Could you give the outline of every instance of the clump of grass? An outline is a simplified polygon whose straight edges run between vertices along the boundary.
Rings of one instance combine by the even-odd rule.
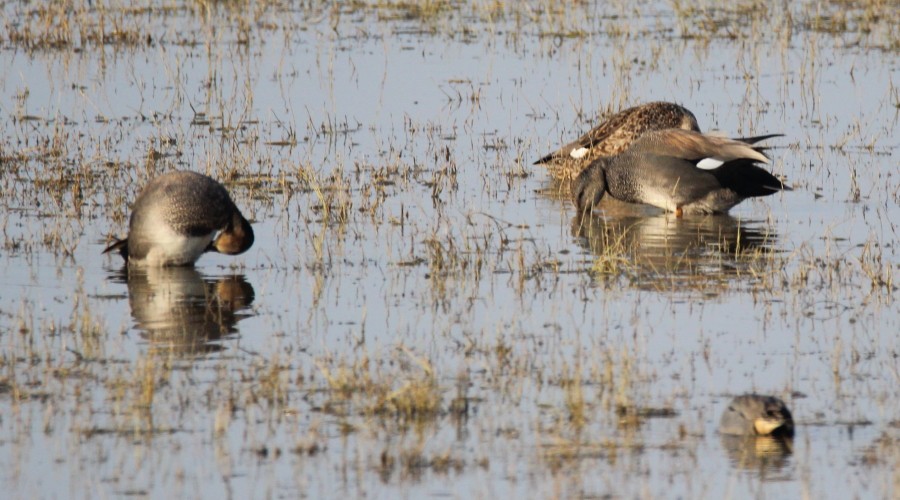
[[[900,464],[900,435],[897,434],[897,429],[900,428],[900,421],[893,420],[890,424],[892,429],[883,431],[867,446],[860,451],[860,461],[867,466],[871,467],[881,464],[889,464],[889,471],[891,464],[894,471]]]
[[[351,365],[343,364],[333,368],[323,361],[317,361],[316,365],[328,384],[330,400],[325,405],[326,410],[343,416],[364,415],[390,415],[405,421],[426,421],[437,417],[442,411],[443,391],[439,385],[430,361],[415,354],[410,350],[402,346],[397,349],[405,358],[399,364],[405,368],[399,373],[391,373],[381,376],[373,370],[367,355]]]
[[[482,278],[484,270],[490,266],[490,256],[498,251],[490,236],[486,236],[475,231],[475,237],[465,233],[461,235],[450,229],[435,229],[424,241],[427,252],[428,275],[429,283],[436,299],[441,300],[447,297],[448,293],[460,294],[463,286],[467,289],[476,290]],[[471,230],[474,224],[470,220],[464,229]]]
[[[320,422],[314,422],[309,428],[305,435],[301,436],[296,440],[294,445],[291,449],[292,452],[299,455],[312,456],[316,455],[326,450],[327,446],[324,442],[326,438],[320,430]]]
[[[580,379],[576,376],[575,378],[567,378],[562,381],[562,386],[565,398],[565,403],[570,422],[572,426],[578,429],[582,428],[588,421],[588,406],[585,401],[583,387]]]
[[[375,413],[386,413],[393,414],[405,419],[425,419],[434,417],[440,412],[442,399],[441,390],[437,382],[432,364],[426,359],[416,355],[406,347],[402,346],[398,349],[414,364],[419,367],[420,373],[412,375],[401,382],[399,387],[394,388],[388,392],[380,395],[369,409]]]
[[[167,431],[156,423],[155,414],[159,412],[155,409],[155,403],[160,394],[161,388],[169,386],[174,367],[170,362],[152,354],[139,359],[113,375],[108,375],[102,380],[108,395],[108,400],[113,416],[112,425],[99,426],[95,424],[86,426],[82,430],[87,436],[106,433],[143,435]]]
[[[135,374],[135,382],[136,396],[133,403],[135,410],[148,411],[152,409],[153,404],[158,386],[162,381],[159,377],[157,359],[155,356],[150,356],[137,364],[137,370]]]
[[[31,4],[24,9],[17,12],[17,22],[7,24],[6,42],[30,50],[55,50],[73,47],[82,48],[89,45],[135,46],[152,42],[153,36],[147,29],[146,18],[153,13],[149,8],[111,7],[104,4],[93,5],[89,2],[53,2],[45,4]],[[165,8],[159,8],[156,13],[158,14]]]
[[[463,460],[456,457],[452,452],[448,451],[430,454],[424,450],[423,443],[416,443],[412,447],[395,452],[386,449],[381,452],[377,467],[379,474],[383,480],[388,481],[399,467],[401,479],[406,480],[420,480],[423,473],[429,470],[439,474],[446,474],[451,471],[459,473],[463,470],[466,464]]]
[[[458,4],[445,0],[430,0],[414,1],[392,0],[378,0],[374,2],[366,4],[367,7],[376,11],[378,18],[383,21],[388,20],[414,20],[420,22],[431,23],[435,22],[444,14],[457,9]],[[356,2],[359,4],[365,4],[365,2]]]
[[[320,222],[326,225],[335,225],[343,227],[350,219],[353,203],[350,193],[350,182],[338,172],[334,172],[324,179],[320,179],[315,173],[310,170],[300,168],[297,173],[299,182],[303,185],[308,185],[318,202],[312,206],[313,211],[319,213],[321,217]]]
[[[287,374],[287,368],[281,364],[277,358],[271,360],[267,360],[265,364],[266,366],[258,379],[260,383],[260,389],[257,393],[266,399],[270,405],[282,407],[287,403],[287,384],[286,380]]]
[[[574,462],[589,460],[604,460],[615,461],[618,452],[619,444],[609,440],[593,443],[580,440],[571,440],[558,437],[541,445],[541,456],[551,471],[563,470]]]
[[[869,280],[873,290],[882,289],[892,292],[897,288],[893,281],[893,264],[890,259],[884,259],[881,246],[874,243],[869,239],[862,248],[861,253],[857,260],[861,271]]]
[[[418,449],[402,451],[399,461],[405,478],[419,478],[424,471],[429,469],[439,474],[445,474],[452,470],[458,473],[464,468],[465,462],[453,456],[451,452],[437,453],[433,455],[429,456]]]
[[[390,413],[409,419],[425,418],[437,415],[441,408],[441,394],[435,381],[431,376],[427,376],[423,379],[413,380],[407,380],[399,387],[386,394],[371,408],[374,413]]]
[[[631,228],[620,228],[605,219],[599,220],[592,220],[588,217],[576,217],[573,223],[573,232],[587,239],[589,249],[594,256],[589,270],[592,276],[598,279],[607,279],[616,278],[630,274],[634,271],[634,259],[630,257],[634,250],[629,242],[633,240],[629,235]]]

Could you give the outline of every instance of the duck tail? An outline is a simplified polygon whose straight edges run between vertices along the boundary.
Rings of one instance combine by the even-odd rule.
[[[102,253],[103,254],[109,253],[114,251],[118,251],[127,262],[128,256],[128,238],[121,239],[113,238],[114,242],[105,248]]]
[[[724,186],[732,190],[743,198],[766,196],[782,191],[792,191],[791,187],[765,169],[755,164],[751,160],[742,159],[728,162],[717,169],[711,171]]]
[[[785,135],[780,133],[770,134],[755,136],[739,138],[732,139],[738,141],[748,144],[754,145],[759,142],[772,138],[778,137],[782,137]]]

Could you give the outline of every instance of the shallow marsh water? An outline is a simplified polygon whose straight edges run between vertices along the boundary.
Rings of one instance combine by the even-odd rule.
[[[237,2],[153,2],[136,9],[100,4],[5,4],[0,76],[2,249],[0,257],[0,483],[13,497],[163,495],[199,496],[540,497],[897,497],[900,483],[900,319],[895,302],[900,188],[897,172],[900,43],[896,8],[881,3],[837,4],[746,2],[727,9],[666,3],[646,5],[526,3],[308,4]],[[601,217],[581,225],[561,188],[530,162],[591,127],[605,112],[649,100],[674,100],[693,110],[703,128],[738,135],[784,132],[772,142],[773,167],[796,190],[738,205],[729,216],[673,218],[650,208],[608,203]],[[242,257],[204,256],[195,269],[123,275],[119,257],[100,255],[109,235],[125,234],[129,204],[148,178],[175,167],[202,171],[222,180],[255,227],[256,245]],[[715,433],[719,415],[731,396],[754,390],[788,400],[798,424],[794,442],[729,442]]]

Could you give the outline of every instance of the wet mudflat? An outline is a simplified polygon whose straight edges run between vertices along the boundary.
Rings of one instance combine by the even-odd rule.
[[[4,4],[0,50],[0,211],[0,482],[12,497],[183,496],[556,497],[897,497],[900,480],[900,316],[895,305],[900,194],[897,170],[900,65],[897,10],[886,3],[740,2],[726,9],[712,5],[525,2],[319,3],[225,2],[149,2],[133,8],[99,3]],[[676,101],[694,112],[702,128],[739,136],[772,133],[772,167],[795,191],[744,202],[727,215],[674,217],[652,208],[611,202],[591,221],[579,221],[565,191],[532,161],[580,135],[610,111],[650,100]],[[205,255],[195,268],[124,273],[119,256],[101,255],[110,235],[125,235],[130,204],[148,179],[175,168],[204,172],[223,182],[254,227],[257,243],[242,256]],[[715,432],[719,415],[733,395],[752,391],[780,396],[791,406],[797,427],[793,441],[724,439]]]

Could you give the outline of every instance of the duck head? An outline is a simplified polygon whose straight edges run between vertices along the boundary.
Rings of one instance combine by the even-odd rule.
[[[235,210],[232,215],[232,219],[226,228],[222,230],[210,244],[208,250],[224,254],[233,255],[241,254],[250,248],[253,244],[255,239],[253,230],[250,224],[242,215],[239,211]]]
[[[573,190],[575,204],[578,212],[582,214],[589,213],[596,205],[600,203],[606,192],[605,163],[605,159],[600,159],[594,162],[579,174],[574,181]]]
[[[789,436],[793,435],[794,429],[793,421],[791,413],[781,401],[772,398],[765,401],[764,407],[760,414],[753,421],[754,430],[760,435],[780,435]]]

